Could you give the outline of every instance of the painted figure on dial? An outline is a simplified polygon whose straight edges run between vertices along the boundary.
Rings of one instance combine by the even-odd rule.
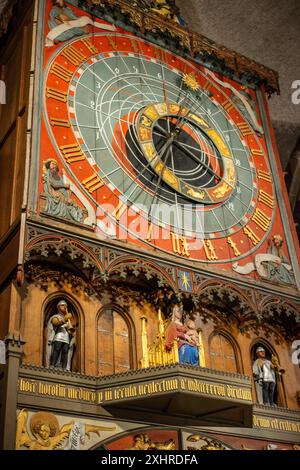
[[[69,25],[71,20],[77,20],[78,18],[74,11],[66,5],[65,0],[53,0],[53,6],[50,12],[48,25],[51,30],[55,28],[59,25]],[[88,28],[86,25],[84,28],[78,27],[74,27],[61,33],[54,41],[56,43],[62,42],[72,38],[78,36],[82,35],[88,32]]]
[[[270,260],[266,265],[267,272],[267,276],[269,280],[282,283],[293,284],[294,282],[294,277],[291,265],[290,265],[289,261],[285,255],[283,249],[283,238],[279,235],[275,235],[268,241],[268,248],[267,252],[274,257],[274,261]]]
[[[178,341],[179,361],[182,364],[189,364],[199,366],[199,353],[197,335],[194,322],[191,320],[188,321],[186,326],[182,323],[183,308],[182,304],[178,305],[175,305],[173,309],[172,320],[168,327],[166,331],[166,349],[171,350],[174,341]]]
[[[47,341],[46,362],[46,366],[51,366],[67,370],[71,370],[71,363],[75,345],[75,329],[71,323],[72,315],[68,310],[67,301],[62,300],[57,303],[57,313],[49,318],[47,329]]]
[[[54,45],[71,39],[77,36],[81,36],[89,32],[89,25],[102,29],[113,31],[116,29],[113,25],[103,24],[92,20],[89,16],[82,16],[78,17],[74,11],[68,6],[64,0],[53,0],[53,6],[50,11],[48,24],[50,31],[46,38],[46,47],[50,47]]]
[[[250,262],[243,266],[239,265],[237,262],[233,264],[233,270],[240,274],[246,275],[254,271],[256,271],[260,277],[276,283],[294,284],[295,281],[292,267],[283,250],[283,240],[281,236],[277,234],[268,240],[268,246],[267,253],[257,254],[254,258],[254,262]]]
[[[45,168],[43,176],[44,192],[46,196],[46,202],[45,213],[52,216],[60,217],[78,222],[82,222],[84,217],[83,211],[71,197],[70,185],[65,182],[62,176],[60,176],[58,164],[55,159],[49,159],[44,164],[44,168]]]

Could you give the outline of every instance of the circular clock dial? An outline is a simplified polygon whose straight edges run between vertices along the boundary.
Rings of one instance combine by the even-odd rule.
[[[171,222],[175,230],[181,232],[183,227],[185,232],[204,231],[208,236],[212,233],[223,235],[230,227],[245,223],[245,216],[253,211],[254,207],[250,204],[255,194],[256,173],[249,157],[250,153],[241,140],[239,131],[234,124],[229,122],[224,110],[203,90],[196,96],[191,94],[187,97],[182,85],[182,72],[152,58],[139,54],[130,55],[120,52],[111,52],[108,57],[106,53],[95,56],[92,64],[88,61],[80,66],[80,76],[74,76],[75,93],[70,102],[75,112],[75,125],[84,141],[83,149],[99,167],[99,176],[103,179],[107,179],[127,200],[129,204],[142,207],[146,216],[152,213],[154,222],[167,224]],[[223,158],[227,158],[229,169],[234,175],[232,183],[225,184],[220,190],[210,189],[210,196],[206,190],[204,201],[212,203],[212,207],[193,207],[189,199],[196,199],[186,194],[186,201],[179,197],[182,191],[165,183],[167,175],[172,176],[172,170],[165,171],[165,177],[160,178],[148,165],[154,145],[145,143],[141,152],[138,119],[142,121],[146,113],[156,104],[157,114],[155,122],[159,121],[159,107],[161,103],[188,105],[188,114],[194,116],[194,121],[200,117],[209,129],[206,134],[200,134],[200,127],[194,126],[192,139],[191,152],[196,157],[206,143],[208,149],[202,152],[202,160],[207,161],[209,169],[218,164],[217,146],[223,150]],[[210,175],[207,182],[217,186],[214,176],[200,163],[195,167],[188,158],[188,167],[182,170],[186,176],[190,171],[191,180],[194,176],[193,170],[197,169],[198,175]],[[176,206],[174,219],[170,221],[169,211],[162,211],[158,215],[153,212],[152,205],[161,202]],[[194,217],[196,212],[200,217],[203,211],[212,214],[196,227]],[[197,184],[191,186],[190,193],[196,192]],[[233,192],[233,185],[235,190],[230,200],[226,197]],[[180,167],[180,159],[174,159]],[[221,205],[225,198],[229,203]],[[165,113],[161,111],[161,118],[165,117]],[[200,191],[199,202],[203,202]],[[207,137],[210,131],[210,141]]]
[[[259,201],[259,191],[264,191],[266,182],[269,196],[273,198],[273,188],[271,180],[259,181],[257,169],[267,175],[269,169],[259,137],[254,132],[244,133],[245,120],[239,111],[229,99],[226,89],[209,80],[205,70],[143,41],[120,34],[104,35],[98,34],[93,36],[94,54],[89,53],[80,38],[71,44],[83,57],[78,65],[71,68],[72,72],[67,81],[67,114],[76,142],[99,181],[111,192],[103,198],[108,203],[118,197],[129,208],[151,223],[190,239],[200,237],[206,240],[219,240],[236,236],[244,229],[245,246],[252,249],[265,238],[270,227],[273,213],[270,204],[265,216],[270,221],[262,233],[255,233],[257,244],[245,233],[245,227],[255,215]],[[46,87],[58,77],[57,83],[62,80],[58,75],[52,77],[55,61],[66,68],[62,50],[58,52],[49,66]],[[87,184],[83,184],[84,191],[100,208],[103,204],[102,190],[91,191]],[[194,92],[186,88],[183,80],[184,74],[194,74],[200,87]],[[52,124],[48,106],[49,125],[62,156],[66,160],[65,146],[59,143],[56,134],[57,128]],[[72,172],[75,162],[70,158],[67,163]],[[231,260],[228,249],[223,256],[224,261]],[[74,177],[81,183],[87,179],[80,179],[74,168]],[[236,257],[243,256],[243,251],[235,249]],[[219,255],[208,261],[220,260]],[[115,210],[109,216],[116,217]],[[160,205],[164,206],[167,210],[161,210]]]
[[[218,133],[210,128],[208,123],[187,108],[174,103],[165,102],[148,106],[142,110],[138,119],[137,129],[140,145],[148,163],[163,181],[175,191],[181,194],[188,200],[205,203],[214,203],[217,198],[219,203],[226,200],[235,188],[236,178],[235,170],[232,158]],[[216,145],[208,134],[212,133],[219,138]],[[217,144],[222,141],[222,145]]]

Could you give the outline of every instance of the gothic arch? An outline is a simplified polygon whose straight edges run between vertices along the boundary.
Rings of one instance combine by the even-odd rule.
[[[56,305],[61,299],[66,300],[69,306],[71,305],[71,313],[76,315],[74,322],[76,329],[76,348],[72,362],[73,366],[71,371],[84,373],[84,315],[83,310],[79,302],[70,294],[64,291],[56,291],[45,298],[41,308],[41,313],[43,321],[42,324],[43,331],[41,336],[44,342],[42,350],[43,354],[42,362],[45,366],[46,346],[46,325],[51,316],[56,313]]]
[[[198,288],[197,295],[199,302],[199,312],[204,321],[212,320],[220,328],[223,324],[228,326],[234,324],[242,332],[243,332],[250,319],[256,317],[257,308],[251,298],[253,293],[246,291],[244,291],[228,283],[222,282],[218,280],[209,280],[201,283]]]
[[[141,259],[135,256],[121,256],[113,260],[111,264],[108,266],[107,270],[110,275],[114,273],[119,274],[120,276],[125,278],[126,270],[128,270],[133,273],[136,277],[143,276],[149,281],[154,278],[156,278],[158,287],[169,286],[172,290],[177,291],[178,287],[175,282],[170,273],[157,264],[151,261]]]
[[[108,333],[106,331],[99,339],[100,327],[100,323],[102,319],[106,322],[106,329],[107,327],[107,319],[111,319],[111,324],[112,330],[108,332],[112,337],[112,353],[113,355],[112,360],[115,365],[115,356],[114,352],[115,340],[115,318],[114,314],[118,315],[120,325],[120,319],[123,327],[125,324],[128,332],[128,344],[124,342],[125,336],[123,330],[123,335],[119,333],[119,335],[124,337],[122,342],[124,347],[116,348],[124,351],[128,346],[128,351],[129,369],[133,369],[137,368],[137,347],[136,343],[137,337],[134,322],[131,316],[127,310],[113,302],[105,305],[98,311],[95,321],[96,341],[96,358],[98,375],[100,370],[99,361],[100,355],[99,340],[105,340]],[[106,314],[108,318],[104,318]],[[112,374],[104,374],[108,376]]]
[[[297,338],[300,332],[300,306],[295,304],[292,302],[285,299],[273,296],[269,296],[264,298],[260,305],[261,318],[267,321],[270,329],[276,328],[277,333],[279,331],[281,335],[285,340],[290,342]]]
[[[214,338],[219,337],[223,337],[230,345],[234,354],[235,363],[236,367],[236,371],[231,371],[238,373],[243,374],[244,370],[240,348],[237,342],[231,334],[226,330],[222,328],[216,328],[210,335],[208,339],[209,350],[209,354],[211,357],[211,346],[214,339]]]
[[[27,244],[25,252],[25,260],[26,262],[39,259],[49,259],[49,256],[64,257],[78,270],[84,273],[85,269],[93,268],[94,272],[94,276],[99,275],[105,271],[105,268],[96,249],[95,252],[89,245],[81,243],[80,241],[66,237],[45,234],[44,234],[33,237]]]

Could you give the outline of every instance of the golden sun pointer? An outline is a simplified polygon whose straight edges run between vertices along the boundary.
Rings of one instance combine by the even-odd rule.
[[[197,91],[200,87],[200,86],[194,74],[192,73],[190,74],[184,74],[183,77],[183,81],[186,87],[192,90],[193,91]]]

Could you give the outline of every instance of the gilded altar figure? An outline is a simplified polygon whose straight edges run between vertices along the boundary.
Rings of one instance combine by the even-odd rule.
[[[188,321],[187,325],[184,325],[182,321],[183,312],[183,308],[182,304],[173,306],[172,319],[166,330],[166,341],[165,345],[167,350],[171,348],[175,340],[178,342],[179,360],[180,364],[189,364],[199,366],[199,349],[198,338],[194,322],[191,320]]]
[[[28,411],[24,409],[18,413],[17,422],[16,450],[26,447],[29,450],[54,450],[59,448],[66,449],[72,449],[72,445],[68,444],[67,440],[72,433],[72,431],[76,425],[81,425],[81,441],[83,441],[85,436],[90,437],[90,433],[94,433],[100,436],[100,431],[115,430],[115,426],[111,427],[105,426],[97,426],[80,423],[76,423],[73,421],[64,425],[60,429],[58,421],[54,414],[47,412],[37,412],[31,417],[29,427],[30,427],[30,431],[34,439],[31,438],[28,432]]]

